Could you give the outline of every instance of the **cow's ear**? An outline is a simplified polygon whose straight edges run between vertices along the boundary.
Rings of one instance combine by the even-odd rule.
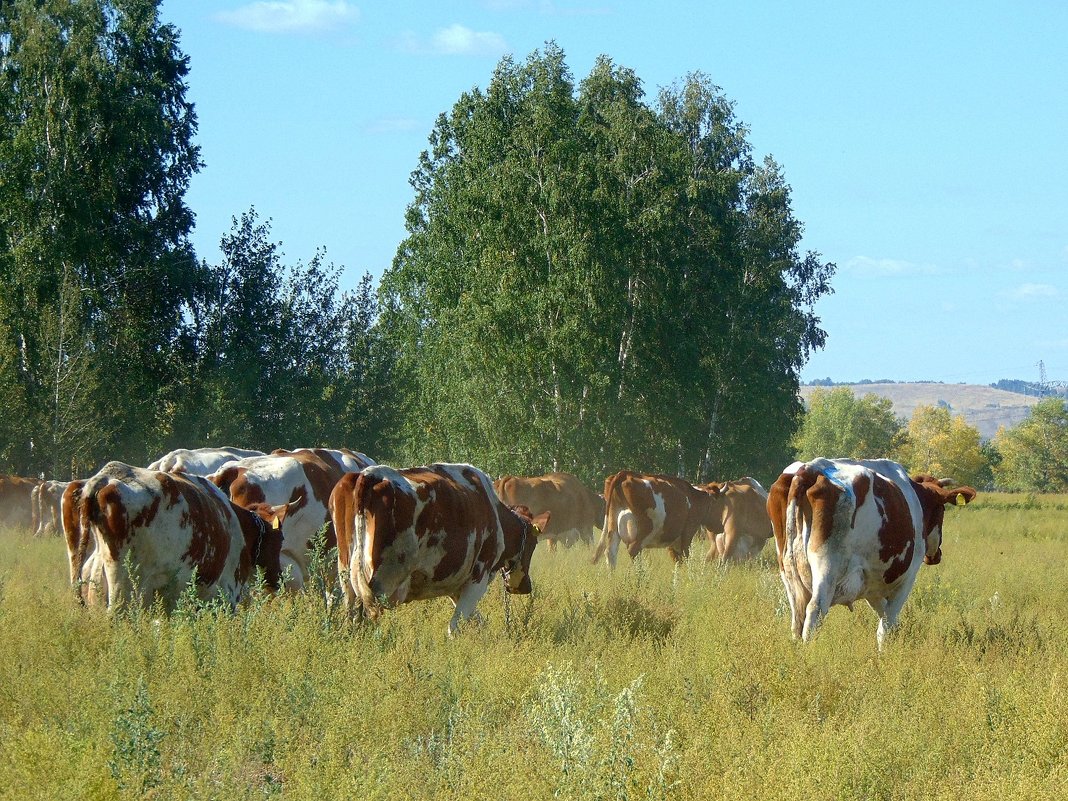
[[[969,486],[962,486],[953,488],[944,488],[942,491],[943,503],[947,505],[954,504],[952,505],[963,506],[974,500],[977,494],[976,490]]]
[[[538,515],[531,520],[531,533],[536,536],[545,531],[551,516],[551,512],[547,511]]]
[[[289,503],[271,507],[271,515],[270,522],[273,529],[279,529],[287,515],[296,502]]]

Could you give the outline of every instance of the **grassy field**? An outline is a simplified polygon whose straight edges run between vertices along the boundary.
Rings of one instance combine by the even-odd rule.
[[[588,550],[535,553],[535,595],[505,603],[496,585],[481,603],[484,622],[447,641],[448,601],[418,603],[387,613],[379,624],[348,625],[330,615],[311,597],[254,600],[234,616],[187,611],[162,620],[149,612],[118,617],[77,607],[67,587],[63,543],[0,531],[0,798],[313,799],[721,799],[1065,799],[1068,788],[1068,497],[983,496],[968,508],[948,511],[943,565],[925,568],[903,614],[901,633],[880,655],[875,648],[876,616],[865,606],[853,613],[836,606],[815,641],[803,647],[789,639],[786,603],[769,545],[759,563],[725,570],[695,558],[674,573],[664,552],[652,551],[614,571],[588,565]]]

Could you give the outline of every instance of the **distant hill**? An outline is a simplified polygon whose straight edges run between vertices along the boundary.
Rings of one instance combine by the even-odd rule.
[[[828,390],[844,386],[859,398],[869,393],[890,399],[896,416],[908,420],[918,405],[947,405],[953,415],[962,415],[969,424],[977,428],[984,440],[992,439],[1000,426],[1011,427],[1026,419],[1032,406],[1038,402],[1039,398],[982,385],[930,383],[887,383],[842,384],[835,387],[821,386],[801,386],[801,397],[806,401],[816,389]]]

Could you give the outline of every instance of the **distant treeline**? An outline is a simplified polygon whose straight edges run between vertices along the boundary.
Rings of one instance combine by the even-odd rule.
[[[1068,397],[1068,386],[1045,384],[1015,379],[1003,379],[989,385],[996,389],[1013,392],[1035,397],[1048,397],[1053,396]]]
[[[1068,387],[1059,382],[1052,384],[1045,384],[1017,379],[1002,379],[988,385],[992,388],[1035,397],[1048,397],[1053,396],[1068,397]],[[907,382],[888,379],[864,379],[857,381],[835,381],[828,377],[804,382],[803,386],[816,386],[823,387],[846,386],[881,384],[946,384],[942,381],[919,381]]]

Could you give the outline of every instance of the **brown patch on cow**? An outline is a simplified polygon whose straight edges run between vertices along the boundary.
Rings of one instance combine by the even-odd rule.
[[[328,506],[330,494],[337,483],[346,472],[344,468],[333,455],[322,449],[300,449],[284,455],[295,460],[302,466],[313,494],[324,508]]]
[[[189,474],[181,472],[167,473],[160,472],[156,474],[162,492],[167,501],[166,508],[169,509],[174,507],[182,499],[182,494],[178,484],[174,477],[183,477]]]
[[[806,491],[805,495],[811,508],[811,515],[810,534],[808,546],[810,550],[814,552],[820,550],[834,535],[834,521],[837,504],[844,498],[845,492],[823,474],[818,474],[815,479]]]
[[[915,533],[912,522],[912,516],[907,501],[899,488],[893,482],[880,477],[876,479],[873,493],[882,509],[882,522],[878,533],[879,557],[882,562],[888,564],[883,576],[885,584],[892,584],[905,574],[913,560],[915,544]]]
[[[190,540],[188,548],[181,558],[197,568],[197,583],[203,585],[214,585],[220,578],[231,548],[231,538],[228,521],[233,512],[229,504],[224,505],[213,489],[198,486],[197,480],[207,482],[199,477],[186,475],[175,475],[173,480],[186,503],[190,532]],[[247,573],[242,577],[242,584],[247,578]]]
[[[229,496],[232,484],[241,476],[247,472],[247,468],[234,465],[229,465],[212,474],[209,478],[215,485],[221,489],[223,493]]]
[[[255,504],[266,503],[266,496],[262,487],[249,478],[247,471],[242,468],[242,472],[229,484],[229,495],[232,501],[238,505],[247,508]]]
[[[91,521],[101,525],[103,538],[113,560],[118,560],[123,547],[129,538],[130,533],[127,527],[127,513],[117,486],[107,483],[95,496],[95,502],[90,508],[90,514],[97,513],[98,517]]]
[[[332,491],[328,507],[333,529],[336,535],[339,568],[346,572],[351,571],[350,559],[353,545],[355,517],[357,513],[355,490],[361,474],[355,473],[348,473],[341,478]]]
[[[161,501],[161,496],[157,495],[153,499],[152,503],[141,510],[131,521],[131,527],[136,528],[146,527],[150,525],[158,513]]]

